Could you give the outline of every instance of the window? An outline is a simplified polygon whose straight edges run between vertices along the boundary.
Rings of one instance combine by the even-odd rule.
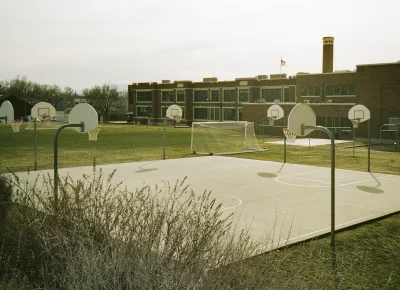
[[[317,116],[316,119],[316,124],[317,126],[321,126],[325,127],[326,125],[326,117],[321,117]]]
[[[231,121],[235,121],[236,119],[235,112],[235,108],[224,108],[223,111],[223,120]]]
[[[273,89],[262,89],[262,99],[265,99],[267,103],[268,102],[274,102],[274,100],[281,100],[281,88],[277,88]]]
[[[301,89],[301,96],[320,96],[320,86],[302,86]]]
[[[174,102],[175,96],[175,95],[174,91],[163,91],[161,92],[162,98],[162,102]]]
[[[137,91],[137,102],[151,102],[152,100],[152,92],[150,91]]]
[[[232,103],[236,102],[236,90],[224,90],[224,102],[234,102]]]
[[[212,108],[214,107],[208,108],[196,108],[195,106],[194,111],[194,119],[199,120],[220,120],[220,108]]]
[[[239,89],[239,102],[249,102],[249,89]]]
[[[355,96],[356,94],[356,92],[355,85],[327,85],[326,88],[326,96]]]
[[[181,102],[184,103],[185,101],[185,91],[183,90],[178,90],[177,93],[177,102]]]
[[[211,101],[214,102],[220,102],[220,91],[218,90],[211,90]]]
[[[289,88],[285,87],[287,88],[284,88],[284,96],[283,101],[285,102],[289,102]]]
[[[139,106],[137,107],[136,108],[136,116],[139,117],[150,117],[151,115],[151,107]]]
[[[340,120],[341,124],[340,122],[340,127],[345,128],[347,128],[349,131],[353,126],[352,121],[350,120],[346,117],[341,117]],[[342,130],[343,132],[343,129]]]
[[[132,105],[134,102],[134,93],[135,92],[131,91],[129,93],[129,105]]]
[[[194,93],[194,102],[208,102],[208,90],[195,90]]]

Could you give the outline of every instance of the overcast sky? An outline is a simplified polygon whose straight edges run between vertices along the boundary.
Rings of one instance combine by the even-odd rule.
[[[62,87],[69,86],[77,90],[104,83],[126,84],[134,82],[154,81],[159,82],[164,79],[201,81],[203,77],[216,77],[220,80],[231,80],[237,77],[253,77],[259,74],[279,73],[281,57],[288,64],[281,71],[292,76],[298,72],[322,72],[322,36],[335,36],[334,70],[355,69],[356,64],[391,62],[400,61],[400,0],[282,0],[160,0],[0,0],[0,80],[9,80],[24,75],[30,80],[45,84],[57,84]]]

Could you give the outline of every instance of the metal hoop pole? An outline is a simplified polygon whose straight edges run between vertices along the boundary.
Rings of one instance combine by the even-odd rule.
[[[333,253],[335,254],[335,149],[334,136],[331,131],[324,127],[320,126],[306,126],[302,125],[302,130],[305,129],[310,129],[319,130],[324,132],[330,137],[331,141],[331,248]]]
[[[163,140],[164,138],[163,143],[163,158],[165,161],[166,157],[166,116],[164,116],[164,125]]]
[[[36,118],[34,118],[34,169],[36,172],[37,168],[37,129]]]
[[[69,127],[80,127],[82,131],[83,129],[84,131],[84,124],[83,122],[79,124],[68,124],[64,125],[57,129],[54,139],[54,192],[55,210],[58,211],[58,184],[59,180],[58,171],[58,136],[63,129]]]
[[[368,172],[370,172],[370,120],[368,120]]]
[[[287,150],[286,138],[285,134],[284,136],[284,163],[286,163],[287,155],[286,148]],[[286,124],[286,119],[284,119],[284,127]]]

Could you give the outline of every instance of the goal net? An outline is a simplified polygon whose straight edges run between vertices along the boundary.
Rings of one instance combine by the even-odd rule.
[[[244,153],[248,152],[263,151],[258,142],[255,134],[253,122],[239,121],[229,121],[227,122],[193,122],[192,125],[191,148],[191,152],[197,154],[221,155],[226,154]]]

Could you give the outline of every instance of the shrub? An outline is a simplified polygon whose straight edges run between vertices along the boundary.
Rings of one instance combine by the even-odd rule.
[[[185,184],[185,180],[152,188],[145,185],[132,192],[112,182],[113,173],[104,179],[102,172],[94,170],[94,174],[75,181],[68,177],[63,179],[60,186],[59,205],[55,205],[51,178],[47,176],[35,180],[33,186],[14,175],[14,185],[17,190],[14,201],[33,209],[23,217],[29,221],[29,239],[20,241],[26,255],[28,248],[34,258],[27,263],[31,268],[19,266],[31,282],[39,287],[67,289],[211,289],[215,284],[217,275],[215,270],[249,257],[260,252],[260,244],[252,242],[246,230],[238,230],[233,222],[232,216],[223,216],[220,205],[216,204],[207,191],[197,195]]]
[[[2,175],[0,175],[0,203],[5,202],[11,202],[12,194],[12,185],[10,179]]]

